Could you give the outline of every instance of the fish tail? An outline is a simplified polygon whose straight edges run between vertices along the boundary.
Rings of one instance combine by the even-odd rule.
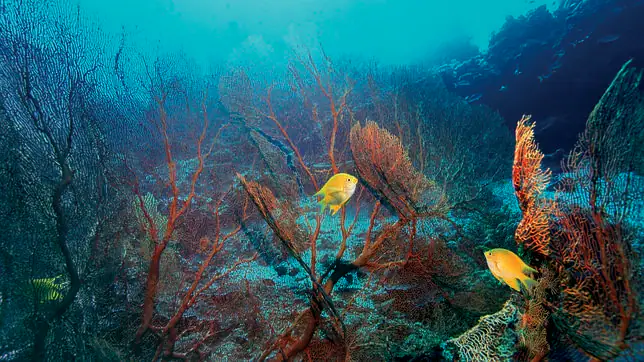
[[[539,272],[535,269],[531,267],[526,264],[524,264],[522,270],[525,273],[537,273]]]
[[[332,215],[335,215],[337,212],[341,207],[341,205],[332,205],[333,206],[330,206],[331,211],[332,209]]]
[[[323,187],[318,191],[312,196],[325,196],[325,188]]]
[[[523,283],[527,290],[529,291],[538,284],[538,282],[531,278],[527,277],[521,281],[523,282]]]
[[[320,210],[318,210],[322,213],[324,212],[327,205],[325,198],[322,198],[322,199],[318,201],[318,206],[319,204]]]

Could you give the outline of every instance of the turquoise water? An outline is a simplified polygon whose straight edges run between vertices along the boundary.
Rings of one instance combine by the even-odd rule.
[[[250,62],[260,60],[272,62],[284,62],[292,46],[316,47],[321,43],[331,57],[344,56],[374,59],[383,64],[396,65],[409,65],[432,56],[438,47],[453,40],[470,39],[475,46],[486,48],[491,33],[499,29],[508,16],[518,16],[543,4],[555,8],[553,1],[506,0],[502,1],[475,1],[369,0],[363,1],[341,0],[320,1],[308,0],[281,0],[277,1],[245,0],[238,1],[200,0],[172,1],[168,0],[108,1],[81,0],[82,8],[101,22],[109,33],[118,33],[123,25],[135,35],[140,44],[157,44],[166,51],[184,50],[201,62],[234,60]]]

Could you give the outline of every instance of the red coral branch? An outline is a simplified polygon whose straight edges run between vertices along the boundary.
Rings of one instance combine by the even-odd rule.
[[[214,206],[215,233],[213,242],[206,237],[202,237],[201,246],[202,251],[209,250],[195,274],[191,283],[187,290],[180,298],[180,302],[175,312],[163,326],[152,325],[158,291],[162,257],[170,241],[174,236],[178,223],[188,211],[197,194],[196,189],[200,177],[204,170],[205,162],[212,152],[215,144],[227,124],[220,126],[209,148],[204,149],[204,142],[208,133],[209,117],[206,105],[208,92],[204,92],[201,102],[200,113],[202,117],[202,128],[196,140],[196,152],[197,166],[190,176],[187,195],[183,201],[180,200],[181,194],[177,178],[177,170],[170,140],[167,107],[167,92],[154,98],[159,116],[158,127],[162,138],[168,173],[167,183],[172,193],[163,235],[159,235],[160,225],[158,225],[147,206],[139,188],[138,180],[135,176],[132,186],[138,201],[138,205],[147,225],[146,231],[154,246],[146,278],[142,318],[141,323],[135,335],[135,345],[142,343],[142,337],[149,331],[154,331],[160,340],[156,354],[165,358],[185,358],[192,353],[199,353],[198,348],[204,341],[212,336],[214,332],[210,330],[201,341],[197,343],[186,352],[180,353],[174,351],[174,347],[178,339],[188,333],[193,333],[191,327],[181,330],[180,325],[186,311],[194,305],[200,296],[215,283],[242,265],[256,260],[257,254],[249,258],[240,258],[227,269],[221,273],[205,279],[205,274],[215,256],[223,249],[225,242],[236,236],[241,229],[241,225],[222,235],[220,224],[220,211],[223,200],[230,193],[224,193]],[[190,107],[186,104],[187,109],[190,113]],[[155,123],[155,118],[149,121]]]
[[[328,156],[331,164],[332,170],[334,174],[340,172],[335,159],[335,146],[338,127],[347,105],[347,96],[351,93],[353,86],[349,81],[349,86],[344,90],[342,94],[336,102],[334,91],[333,82],[329,81],[325,85],[322,79],[322,76],[310,52],[308,52],[307,62],[300,58],[300,62],[314,78],[317,85],[329,102],[332,120],[332,129],[329,138]],[[324,59],[328,65],[328,73],[332,73],[333,71],[330,60],[324,53]]]
[[[268,113],[263,113],[264,116],[272,121],[278,129],[295,154],[302,169],[306,174],[309,178],[312,184],[317,191],[318,188],[318,184],[309,167],[305,163],[301,154],[298,148],[293,141],[291,137],[287,133],[285,128],[277,117],[274,111],[271,97],[272,91],[272,87],[269,87],[265,100],[266,104],[268,108]]]
[[[155,101],[160,115],[161,129],[168,169],[169,184],[172,192],[172,198],[169,208],[166,226],[163,237],[159,240],[157,233],[158,228],[151,219],[138,190],[135,191],[139,200],[139,205],[147,220],[150,227],[150,235],[155,245],[147,276],[142,321],[135,337],[135,343],[140,343],[142,336],[148,331],[153,314],[159,279],[161,257],[174,232],[177,220],[184,214],[190,205],[195,195],[195,186],[203,170],[204,158],[208,156],[210,151],[206,154],[202,154],[202,144],[205,138],[208,127],[208,117],[204,101],[202,102],[203,120],[203,125],[201,134],[197,141],[197,157],[199,162],[197,168],[192,174],[189,195],[179,208],[179,190],[176,178],[176,164],[173,158],[168,131],[168,117],[166,109],[167,94],[164,93],[161,97],[156,97]]]

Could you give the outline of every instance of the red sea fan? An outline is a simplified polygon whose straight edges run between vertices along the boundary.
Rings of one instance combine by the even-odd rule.
[[[359,124],[354,125],[351,130],[350,137],[351,148],[356,167],[361,177],[381,201],[395,210],[403,218],[412,219],[428,205],[438,210],[445,200],[440,192],[432,193],[436,200],[427,200],[423,199],[427,192],[438,188],[435,184],[414,168],[400,139],[385,129],[381,128],[374,122],[368,121],[364,127]]]

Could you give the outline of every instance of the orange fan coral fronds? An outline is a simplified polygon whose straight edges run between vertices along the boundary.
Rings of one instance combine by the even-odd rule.
[[[437,189],[434,183],[428,179],[413,166],[407,152],[401,143],[400,139],[385,129],[379,127],[375,122],[368,121],[363,128],[358,123],[352,127],[350,135],[350,143],[353,157],[359,173],[362,178],[375,193],[378,198],[394,208],[401,217],[411,219],[424,207],[429,204],[435,207],[441,204],[444,200],[441,192],[433,192],[429,194],[437,196],[437,200],[422,200],[430,189]]]
[[[548,306],[547,295],[558,288],[556,275],[551,269],[545,268],[541,272],[542,276],[539,280],[537,285],[532,291],[534,297],[526,299],[525,304],[525,308],[520,314],[520,322],[517,329],[519,336],[519,342],[526,350],[526,357],[531,361],[541,361],[549,352],[551,348],[548,339],[547,329],[550,322],[551,313]]]
[[[549,169],[543,170],[540,165],[544,154],[539,150],[534,138],[534,123],[530,122],[531,117],[524,115],[518,123],[516,130],[516,141],[512,177],[513,187],[522,212],[523,218],[516,231],[515,238],[518,243],[533,251],[542,255],[548,255],[548,247],[550,240],[549,221],[555,204],[540,197],[550,181],[551,173]]]
[[[560,293],[557,312],[553,316],[559,330],[564,331],[577,346],[586,354],[598,360],[612,360],[629,348],[630,340],[637,332],[633,333],[632,327],[638,316],[638,302],[632,282],[632,257],[629,253],[629,232],[620,224],[611,224],[606,216],[599,214],[594,214],[587,208],[574,205],[568,205],[556,214],[561,230],[553,247],[561,257],[556,267],[559,274],[567,276],[560,281]]]
[[[532,116],[524,115],[519,121],[516,128],[516,142],[513,167],[512,178],[514,189],[522,211],[525,212],[526,209],[545,189],[550,180],[551,174],[550,170],[541,170],[541,162],[544,157],[534,139],[534,123],[530,122]]]

